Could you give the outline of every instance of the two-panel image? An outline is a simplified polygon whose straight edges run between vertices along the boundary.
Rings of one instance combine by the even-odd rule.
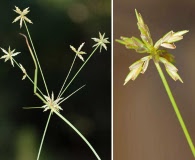
[[[156,1],[102,0],[91,1],[87,0],[40,0],[24,1],[15,0],[0,2],[0,78],[0,97],[1,101],[0,114],[0,160],[191,160],[195,159],[195,100],[194,96],[195,92],[194,82],[195,78],[194,68],[195,36],[195,22],[193,18],[195,14],[195,1],[189,0]]]

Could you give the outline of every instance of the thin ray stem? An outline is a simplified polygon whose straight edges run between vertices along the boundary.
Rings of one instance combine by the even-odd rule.
[[[76,77],[79,73],[89,60],[98,48],[100,46],[98,45],[93,51],[83,64],[80,68],[76,73],[74,76],[68,84],[61,94],[62,96],[63,94],[67,89]]]
[[[59,93],[57,98],[61,97],[61,93],[67,80],[69,76],[73,66],[77,56],[76,54],[72,63],[68,73],[62,86]]]
[[[39,109],[44,107],[21,107],[24,109]]]
[[[87,85],[84,85],[82,86],[73,92],[61,101],[59,104],[63,103],[63,102],[69,98],[74,94]]]
[[[37,160],[39,160],[40,155],[42,148],[42,147],[45,137],[47,130],[50,120],[52,114],[52,110],[51,110],[49,115],[48,118],[44,131],[40,145],[37,157]]]
[[[38,93],[37,92],[37,83],[38,69],[37,64],[38,60],[37,56],[35,59],[36,53],[34,57],[34,55],[28,41],[27,37],[23,34],[20,33],[20,35],[21,35],[25,38],[27,46],[29,50],[33,60],[35,66],[34,79],[34,94],[38,97],[44,102],[46,101],[41,97],[42,96]],[[28,31],[28,30],[27,25],[25,25],[27,30]],[[29,36],[30,38],[30,36],[29,32],[28,32]],[[33,46],[32,42],[31,40],[31,43]],[[39,68],[41,69],[40,66]]]
[[[44,83],[47,94],[49,96],[48,88],[43,74],[40,64],[38,58],[37,54],[36,53],[36,49],[35,51],[34,45],[32,41],[31,36],[25,21],[24,22],[25,26],[30,40],[31,44],[33,48],[34,53],[38,66],[41,73],[42,78]],[[37,79],[37,75],[35,75],[36,77]]]

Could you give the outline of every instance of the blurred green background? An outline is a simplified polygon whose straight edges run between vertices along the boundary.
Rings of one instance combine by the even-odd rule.
[[[130,81],[123,87],[124,80],[129,71],[129,66],[134,62],[148,54],[138,54],[133,50],[129,50],[115,41],[113,47],[114,53],[113,59],[114,69],[114,93],[113,97],[114,111],[114,160],[194,160],[193,156],[182,130],[164,87],[153,62],[151,60],[146,72],[139,75],[135,81]],[[121,36],[132,37],[130,36],[140,37],[140,33],[137,27],[137,22],[135,14],[135,8],[141,13],[145,22],[149,27],[154,43],[165,34],[170,31],[189,30],[182,41],[176,43],[177,48],[174,50],[169,50],[175,57],[176,62],[175,64],[179,71],[178,72],[184,82],[183,84],[178,81],[176,82],[170,78],[165,69],[164,65],[161,65],[179,108],[191,136],[193,142],[195,143],[195,89],[194,85],[195,79],[194,64],[195,52],[195,0],[155,0],[131,0],[113,0],[113,24],[114,32],[113,39],[117,39]]]
[[[13,10],[15,5],[22,9],[30,6],[30,12],[27,17],[32,20],[34,25],[28,24],[37,53],[50,91],[57,95],[74,57],[74,53],[70,49],[69,45],[73,45],[77,49],[82,42],[86,42],[82,50],[88,53],[84,58],[88,56],[92,49],[93,42],[92,37],[99,37],[98,32],[105,33],[107,37],[111,40],[111,0],[96,0],[92,1],[86,0],[37,0],[29,1],[13,0],[11,1],[0,1],[0,47],[7,49],[10,45],[12,49],[22,52],[16,58],[18,62],[22,63],[30,75],[33,75],[34,66],[24,39],[18,33],[26,33],[25,28],[19,29],[19,22],[12,24],[12,22],[17,15]],[[42,110],[23,110],[22,107],[33,106],[43,106],[42,102],[33,94],[33,85],[27,80],[22,81],[22,72],[16,67],[12,67],[9,60],[6,64],[2,60],[0,64],[0,159],[9,160],[34,160],[36,157],[44,128],[49,112],[42,112]],[[95,149],[102,159],[111,159],[111,48],[108,44],[108,51],[103,50],[102,53],[96,52],[66,92],[65,96],[71,93],[85,83],[86,87],[74,95],[62,104],[63,111],[61,113],[83,133]],[[40,159],[43,160],[78,160],[96,159],[92,152],[79,136],[66,124],[60,119],[57,116],[53,115],[47,132]],[[81,60],[77,59],[72,73],[75,73],[82,64]],[[42,81],[38,82],[39,87],[43,89]]]

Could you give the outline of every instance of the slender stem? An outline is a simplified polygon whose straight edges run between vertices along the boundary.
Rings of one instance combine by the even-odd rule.
[[[46,101],[41,97],[42,96],[38,93],[37,92],[37,81],[38,71],[37,62],[39,67],[39,68],[41,72],[41,73],[45,86],[48,96],[49,96],[49,94],[46,83],[45,84],[45,80],[42,72],[41,67],[39,63],[38,58],[36,54],[36,52],[34,48],[33,42],[32,42],[30,34],[28,30],[28,28],[25,22],[26,21],[24,21],[26,28],[27,31],[30,39],[30,41],[34,51],[34,55],[28,41],[27,37],[23,34],[20,34],[25,37],[26,41],[26,43],[27,45],[33,60],[35,66],[34,79],[34,94],[38,97],[44,102]]]
[[[39,109],[44,107],[21,107],[24,109]]]
[[[74,59],[68,73],[62,86],[58,95],[58,98],[61,97],[61,93],[67,80],[69,76],[73,66],[76,59],[77,55],[75,55]]]
[[[92,56],[99,47],[99,44],[93,51],[83,64],[74,76],[68,84],[61,94],[62,96],[63,94],[73,81],[82,69]]]
[[[98,160],[101,160],[99,156],[95,150],[85,137],[83,136],[79,130],[78,131],[76,127],[73,126],[75,125],[73,125],[64,117],[58,112],[54,110],[53,110],[58,116],[72,128],[84,141],[89,147],[92,151]]]
[[[24,22],[25,26],[30,40],[31,44],[32,45],[36,60],[38,64],[38,66],[40,70],[41,74],[45,87],[46,91],[49,97],[49,95],[48,88],[43,74],[39,61],[37,56],[36,51],[33,44],[30,33],[27,26],[25,20]]]
[[[74,94],[84,87],[86,86],[84,85],[82,86],[73,92],[61,101],[57,104],[60,104],[62,103],[69,98]]]
[[[21,35],[25,38],[27,46],[30,52],[32,58],[35,66],[34,79],[34,93],[36,93],[37,85],[37,81],[38,69],[36,60],[30,46],[27,38],[25,35],[20,33],[20,35]]]
[[[52,110],[51,110],[49,115],[48,118],[44,131],[40,145],[39,150],[37,157],[37,160],[39,160],[40,155],[42,148],[43,143],[45,136],[48,126],[52,113]]]
[[[182,117],[176,103],[171,91],[169,86],[164,75],[162,70],[158,62],[155,62],[155,65],[157,69],[163,83],[168,95],[173,107],[179,121],[183,131],[190,147],[193,155],[195,158],[195,148],[193,144],[192,140],[187,129]]]

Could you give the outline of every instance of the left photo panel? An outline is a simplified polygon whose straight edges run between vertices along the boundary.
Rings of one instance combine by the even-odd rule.
[[[111,0],[102,0],[94,2],[77,0],[67,1],[49,1],[45,0],[25,1],[13,0],[15,1],[4,1],[0,2],[0,18],[1,22],[0,29],[0,97],[1,101],[0,114],[0,159],[25,160],[62,160],[66,159],[71,160],[108,160],[112,158],[111,153],[112,133],[111,122],[112,113],[111,98],[111,61],[112,57],[111,50],[112,39],[111,32]]]

